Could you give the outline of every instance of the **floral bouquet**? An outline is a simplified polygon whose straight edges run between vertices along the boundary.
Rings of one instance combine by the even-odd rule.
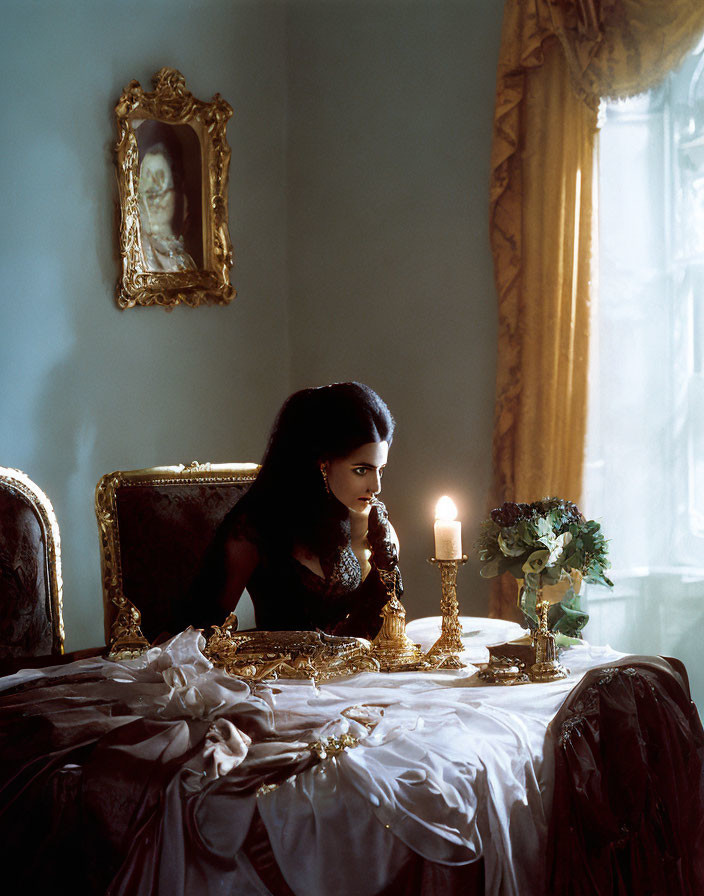
[[[523,582],[518,603],[532,630],[538,625],[536,606],[539,593],[544,587],[564,583],[568,586],[560,601],[550,608],[548,622],[551,629],[565,635],[578,637],[589,616],[580,608],[578,592],[581,581],[608,586],[614,585],[604,574],[610,565],[607,556],[607,544],[598,522],[585,519],[575,504],[556,498],[545,498],[529,504],[508,502],[491,511],[490,518],[482,523],[481,534],[474,545],[483,564],[481,576],[494,577],[507,572]]]

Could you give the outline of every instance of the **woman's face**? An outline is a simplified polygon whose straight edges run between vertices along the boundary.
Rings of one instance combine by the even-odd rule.
[[[371,498],[381,491],[381,480],[388,456],[388,442],[383,441],[364,444],[347,456],[326,462],[328,485],[331,492],[340,502],[353,512],[367,512],[370,506]]]
[[[146,152],[141,165],[139,189],[140,195],[147,208],[152,229],[162,229],[171,225],[175,209],[175,199],[174,180],[169,161],[162,152]]]

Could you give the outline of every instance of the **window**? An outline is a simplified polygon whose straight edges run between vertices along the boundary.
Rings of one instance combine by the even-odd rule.
[[[601,116],[598,175],[599,220],[598,296],[593,311],[590,395],[584,512],[601,520],[610,544],[615,589],[611,594],[591,588],[586,598],[591,616],[586,638],[626,651],[668,653],[686,661],[691,650],[690,672],[697,663],[693,628],[704,629],[704,42],[662,86],[637,98],[604,104]],[[704,703],[704,675],[697,685],[700,709]]]

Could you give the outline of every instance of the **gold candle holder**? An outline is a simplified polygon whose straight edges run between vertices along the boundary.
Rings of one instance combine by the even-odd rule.
[[[460,559],[448,560],[439,560],[433,556],[428,562],[440,567],[442,592],[441,601],[442,627],[440,637],[430,649],[426,655],[427,659],[435,662],[444,668],[459,669],[464,668],[466,664],[461,661],[459,655],[464,651],[461,636],[462,632],[459,616],[459,607],[456,594],[456,581],[459,565],[467,562],[468,557],[464,554]]]
[[[109,659],[119,661],[141,657],[150,648],[150,644],[142,633],[140,626],[141,620],[141,614],[133,604],[122,595],[113,602],[120,608],[111,628],[111,638],[107,655]]]
[[[554,634],[550,630],[548,624],[548,614],[550,603],[543,598],[543,588],[539,587],[537,595],[536,606],[536,614],[538,618],[538,627],[534,635],[533,644],[535,651],[535,661],[528,671],[532,682],[548,682],[566,678],[569,672],[557,659],[557,652]]]
[[[419,645],[413,643],[406,633],[405,628],[406,611],[398,597],[399,583],[398,569],[388,570],[379,569],[379,574],[390,598],[381,611],[383,622],[379,632],[372,642],[371,647],[372,656],[379,662],[381,671],[392,672],[418,668],[422,658]]]

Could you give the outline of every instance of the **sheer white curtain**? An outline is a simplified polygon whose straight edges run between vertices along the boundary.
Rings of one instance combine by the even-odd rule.
[[[600,520],[611,545],[614,591],[590,588],[585,598],[591,615],[586,638],[628,652],[674,655],[686,662],[699,711],[704,710],[704,666],[699,659],[704,635],[704,41],[663,86],[631,100],[604,104],[599,143],[599,219],[598,299],[594,303],[584,511]]]

